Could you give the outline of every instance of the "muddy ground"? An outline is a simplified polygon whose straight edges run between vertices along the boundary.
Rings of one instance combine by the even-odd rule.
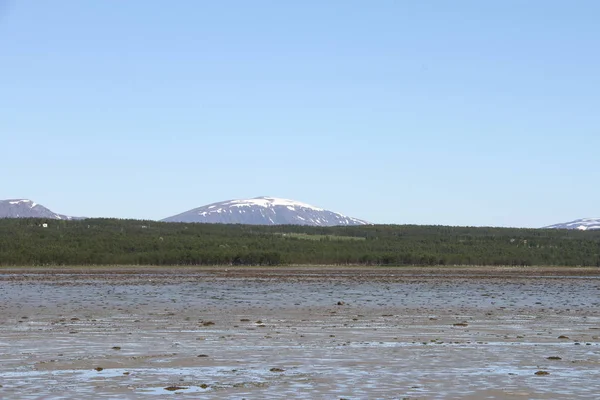
[[[105,267],[97,268],[0,268],[0,399],[156,398],[173,395],[184,398],[413,399],[586,399],[597,398],[600,392],[600,268],[356,268],[314,267],[258,268],[171,268]]]

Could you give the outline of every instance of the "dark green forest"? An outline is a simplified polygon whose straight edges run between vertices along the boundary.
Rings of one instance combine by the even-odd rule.
[[[379,225],[348,227],[269,226],[165,223],[153,221],[101,219],[67,221],[29,219],[0,219],[0,266],[117,265],[281,265],[288,264],[385,265],[393,266],[414,265],[500,265],[523,266],[543,265],[574,266],[600,266],[600,231],[579,231],[505,228],[396,225]]]

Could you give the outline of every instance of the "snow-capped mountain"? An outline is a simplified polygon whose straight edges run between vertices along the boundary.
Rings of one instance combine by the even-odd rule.
[[[187,222],[241,224],[260,225],[281,225],[285,224],[296,225],[330,226],[347,225],[366,225],[368,222],[316,207],[302,202],[272,197],[256,197],[258,198],[233,200],[215,203],[193,209],[177,215],[163,219],[164,222]]]
[[[557,224],[545,227],[547,229],[568,229],[587,230],[591,230],[600,229],[600,218],[583,218],[585,219],[580,219],[569,222]]]
[[[73,218],[64,215],[55,213],[43,206],[27,199],[10,199],[8,200],[0,200],[0,218],[37,218],[58,219],[67,220]]]

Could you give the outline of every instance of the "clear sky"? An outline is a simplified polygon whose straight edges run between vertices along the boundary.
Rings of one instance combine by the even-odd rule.
[[[346,0],[162,1],[0,0],[0,199],[29,198],[57,212],[71,215],[159,219],[216,201],[266,195],[294,199],[376,223],[518,226],[537,227],[578,218],[600,216],[600,1],[505,0],[439,1]]]

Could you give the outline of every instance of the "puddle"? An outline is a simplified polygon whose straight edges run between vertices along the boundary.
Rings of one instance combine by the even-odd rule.
[[[170,387],[142,388],[136,390],[136,392],[146,395],[155,395],[164,396],[170,394],[179,394],[200,393],[204,393],[210,391],[210,388],[206,388],[197,386],[172,386]]]

